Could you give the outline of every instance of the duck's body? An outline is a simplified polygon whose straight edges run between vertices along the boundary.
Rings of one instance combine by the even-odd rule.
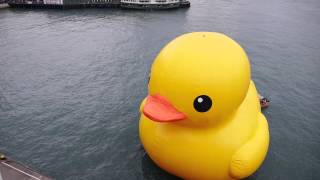
[[[267,151],[269,142],[268,125],[264,116],[260,111],[256,89],[252,81],[247,96],[237,112],[230,116],[232,120],[227,124],[221,124],[219,128],[215,127],[197,128],[181,125],[182,122],[170,123],[163,123],[155,122],[143,115],[140,120],[140,136],[145,149],[153,160],[161,167],[165,169],[169,172],[185,179],[214,179],[218,179],[225,180],[237,178],[242,178],[253,173],[259,167],[263,160]],[[246,143],[251,143],[253,147],[247,152],[249,157],[238,157],[238,161],[234,161],[232,166],[232,158]],[[232,175],[232,167],[234,171]]]
[[[191,85],[203,86],[197,79],[193,81],[178,81],[173,85],[165,88],[160,82],[164,80],[168,81],[173,77],[172,73],[168,73],[167,62],[159,64],[156,62],[153,68],[154,72],[162,71],[165,74],[151,76],[151,81],[149,87],[150,94],[160,94],[165,96],[159,96],[149,97],[144,100],[141,106],[142,115],[140,119],[140,137],[145,149],[153,161],[162,168],[171,173],[185,179],[212,179],[221,180],[238,179],[246,177],[253,173],[261,164],[267,152],[269,141],[269,136],[268,125],[265,118],[261,112],[256,89],[254,83],[248,79],[247,74],[243,73],[238,80],[244,82],[236,86],[240,86],[243,84],[243,88],[239,87],[245,91],[243,98],[240,98],[241,94],[235,92],[239,99],[239,105],[233,105],[231,100],[229,104],[228,95],[232,95],[233,92],[225,93],[214,88],[216,84],[208,83],[205,88],[184,88],[184,86]],[[200,109],[195,107],[199,112],[194,111],[187,103],[194,98],[197,94],[204,92],[214,98],[213,109],[216,105],[216,111],[210,109],[211,103],[209,109]],[[177,94],[175,88],[183,88],[181,94]],[[181,70],[176,70],[182,74],[185,69],[188,69],[188,65]],[[207,78],[211,79],[216,77],[201,76],[201,79]],[[170,105],[164,97],[174,104],[174,107]],[[161,116],[168,109],[169,115]],[[179,73],[174,78],[180,79]],[[191,65],[193,71],[196,67]],[[224,77],[226,82],[229,77]],[[167,53],[164,57],[169,57]],[[188,96],[192,96],[189,101]],[[204,102],[202,97],[200,102]],[[243,67],[248,66],[244,63]]]

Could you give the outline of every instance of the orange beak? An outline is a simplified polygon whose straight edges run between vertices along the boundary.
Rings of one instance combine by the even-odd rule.
[[[171,103],[162,96],[158,95],[148,95],[145,106],[143,107],[143,111],[144,115],[148,117],[150,119],[157,122],[171,122],[183,120],[187,118],[187,116],[181,112],[176,109]]]

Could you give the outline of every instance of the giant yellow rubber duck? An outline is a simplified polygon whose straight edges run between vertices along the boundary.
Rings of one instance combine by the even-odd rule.
[[[150,76],[149,89],[149,95],[145,98],[140,107],[141,115],[139,129],[141,141],[147,153],[156,164],[168,172],[185,179],[205,180],[206,179],[221,180],[242,179],[254,173],[262,163],[266,155],[269,144],[269,135],[268,124],[264,116],[261,112],[256,88],[250,77],[250,65],[246,54],[239,44],[224,34],[209,32],[196,32],[183,35],[175,39],[163,48],[153,63]]]

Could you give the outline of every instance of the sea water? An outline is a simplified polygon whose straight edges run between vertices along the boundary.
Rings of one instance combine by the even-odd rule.
[[[285,0],[244,0],[240,1],[212,0],[191,0],[191,8],[165,11],[135,11],[115,9],[76,9],[66,10],[0,9],[0,151],[46,175],[58,179],[177,179],[158,168],[149,158],[144,151],[138,137],[139,104],[147,94],[147,83],[150,66],[160,49],[172,39],[184,33],[195,31],[213,31],[225,33],[240,43],[246,51],[251,62],[252,76],[260,93],[271,100],[271,106],[263,111],[269,122],[271,139],[268,155],[261,168],[249,179],[266,180],[308,180],[320,178],[320,19],[320,0],[301,1]]]

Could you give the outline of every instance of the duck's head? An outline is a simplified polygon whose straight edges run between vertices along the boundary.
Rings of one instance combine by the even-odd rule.
[[[146,102],[142,108],[142,112],[150,119],[159,122],[165,122],[167,123],[179,121],[183,124],[195,124],[200,125],[215,124],[229,118],[227,116],[235,112],[246,96],[250,81],[250,66],[246,54],[239,44],[225,35],[219,33],[207,32],[197,32],[183,35],[175,39],[163,48],[153,63],[150,76],[149,87],[149,93]]]

